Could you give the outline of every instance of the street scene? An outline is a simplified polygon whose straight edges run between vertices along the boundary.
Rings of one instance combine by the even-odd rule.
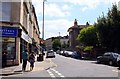
[[[116,68],[119,68],[117,67],[101,64],[97,64],[96,61],[80,60],[69,57],[67,57],[60,55],[56,54],[56,57],[54,58],[48,58],[46,59],[42,62],[37,62],[36,60],[35,65],[35,69],[34,67],[33,71],[29,72],[29,66],[26,71],[27,72],[22,72],[21,69],[23,67],[13,67],[17,69],[12,69],[14,70],[13,74],[9,74],[7,75],[6,73],[5,78],[6,76],[13,77],[53,77],[51,78],[60,77],[62,78],[67,77],[103,77],[103,78],[107,77],[105,78],[109,77],[107,78],[113,77],[117,78],[120,71]]]
[[[63,0],[59,1],[51,0],[1,0],[0,3],[0,78],[3,79],[120,79],[120,0],[94,0],[96,1],[90,0]]]

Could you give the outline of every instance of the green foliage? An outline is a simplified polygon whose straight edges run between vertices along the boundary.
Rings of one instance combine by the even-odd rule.
[[[112,50],[110,51],[114,51],[115,48],[120,49],[120,43],[119,45],[120,41],[120,36],[119,38],[120,34],[120,11],[117,10],[117,6],[115,5],[113,5],[112,9],[108,11],[108,13],[106,17],[103,15],[103,16],[98,18],[97,23],[96,22],[95,26],[97,30],[98,37],[99,43],[100,43],[102,47],[106,47],[107,48]]]
[[[89,46],[95,46],[99,43],[98,42],[96,31],[96,28],[94,26],[90,26],[86,28],[83,28],[80,32],[80,33],[77,38],[77,40],[84,44],[84,45]]]
[[[84,46],[84,51],[91,51],[93,48],[93,46],[86,46],[85,48]]]
[[[56,50],[60,49],[61,45],[60,40],[58,39],[54,39],[52,45],[53,50],[58,51]]]
[[[67,46],[68,45],[64,42],[61,46],[63,47],[61,48],[66,48]]]
[[[81,49],[85,48],[83,47],[85,46],[77,45],[76,48]]]

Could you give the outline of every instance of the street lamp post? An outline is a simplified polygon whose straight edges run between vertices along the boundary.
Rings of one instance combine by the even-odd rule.
[[[43,0],[43,23],[42,27],[43,25],[42,30],[42,38],[44,41],[44,4],[45,0]]]
[[[42,31],[42,42],[43,40],[42,49],[42,54],[44,54],[44,46],[45,48],[44,43],[44,4],[46,0],[43,0],[43,18]]]

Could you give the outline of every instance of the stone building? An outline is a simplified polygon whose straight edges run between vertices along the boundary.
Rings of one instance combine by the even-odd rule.
[[[5,51],[7,52],[7,65],[15,65],[20,64],[21,60],[22,56],[21,58],[21,53],[26,49],[28,49],[29,54],[31,51],[38,52],[39,52],[40,37],[40,32],[35,11],[34,6],[32,4],[31,0],[27,0],[27,2],[26,2],[23,0],[19,0],[19,2],[9,2],[11,1],[7,2],[1,2],[0,5],[2,7],[2,11],[0,11],[0,14],[3,16],[0,16],[1,20],[0,18],[0,34],[1,32],[0,36],[1,40],[0,41],[0,45],[2,49],[0,52],[2,56],[2,52]]]
[[[53,40],[55,39],[59,39],[61,44],[61,49],[62,51],[62,46],[66,46],[67,49],[68,41],[69,41],[68,36],[62,36],[64,37],[58,36],[60,37],[52,37],[45,40],[45,45],[47,50],[51,50],[52,48]]]
[[[74,25],[75,26],[73,26],[68,29],[69,35],[69,45],[71,50],[73,51],[77,50],[76,47],[76,45],[77,47],[80,43],[76,40],[78,35],[80,32],[80,30],[88,26],[86,25],[78,25],[77,20],[75,18]]]

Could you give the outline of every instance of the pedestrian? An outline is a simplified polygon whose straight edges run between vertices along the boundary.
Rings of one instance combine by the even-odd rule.
[[[7,52],[4,50],[2,53],[2,67],[6,67],[7,61]]]
[[[27,62],[28,58],[28,51],[26,50],[22,52],[22,56],[23,62],[22,67],[22,71],[25,71],[26,69]]]
[[[31,52],[29,56],[30,67],[30,71],[32,71],[34,67],[35,57],[34,52]]]

